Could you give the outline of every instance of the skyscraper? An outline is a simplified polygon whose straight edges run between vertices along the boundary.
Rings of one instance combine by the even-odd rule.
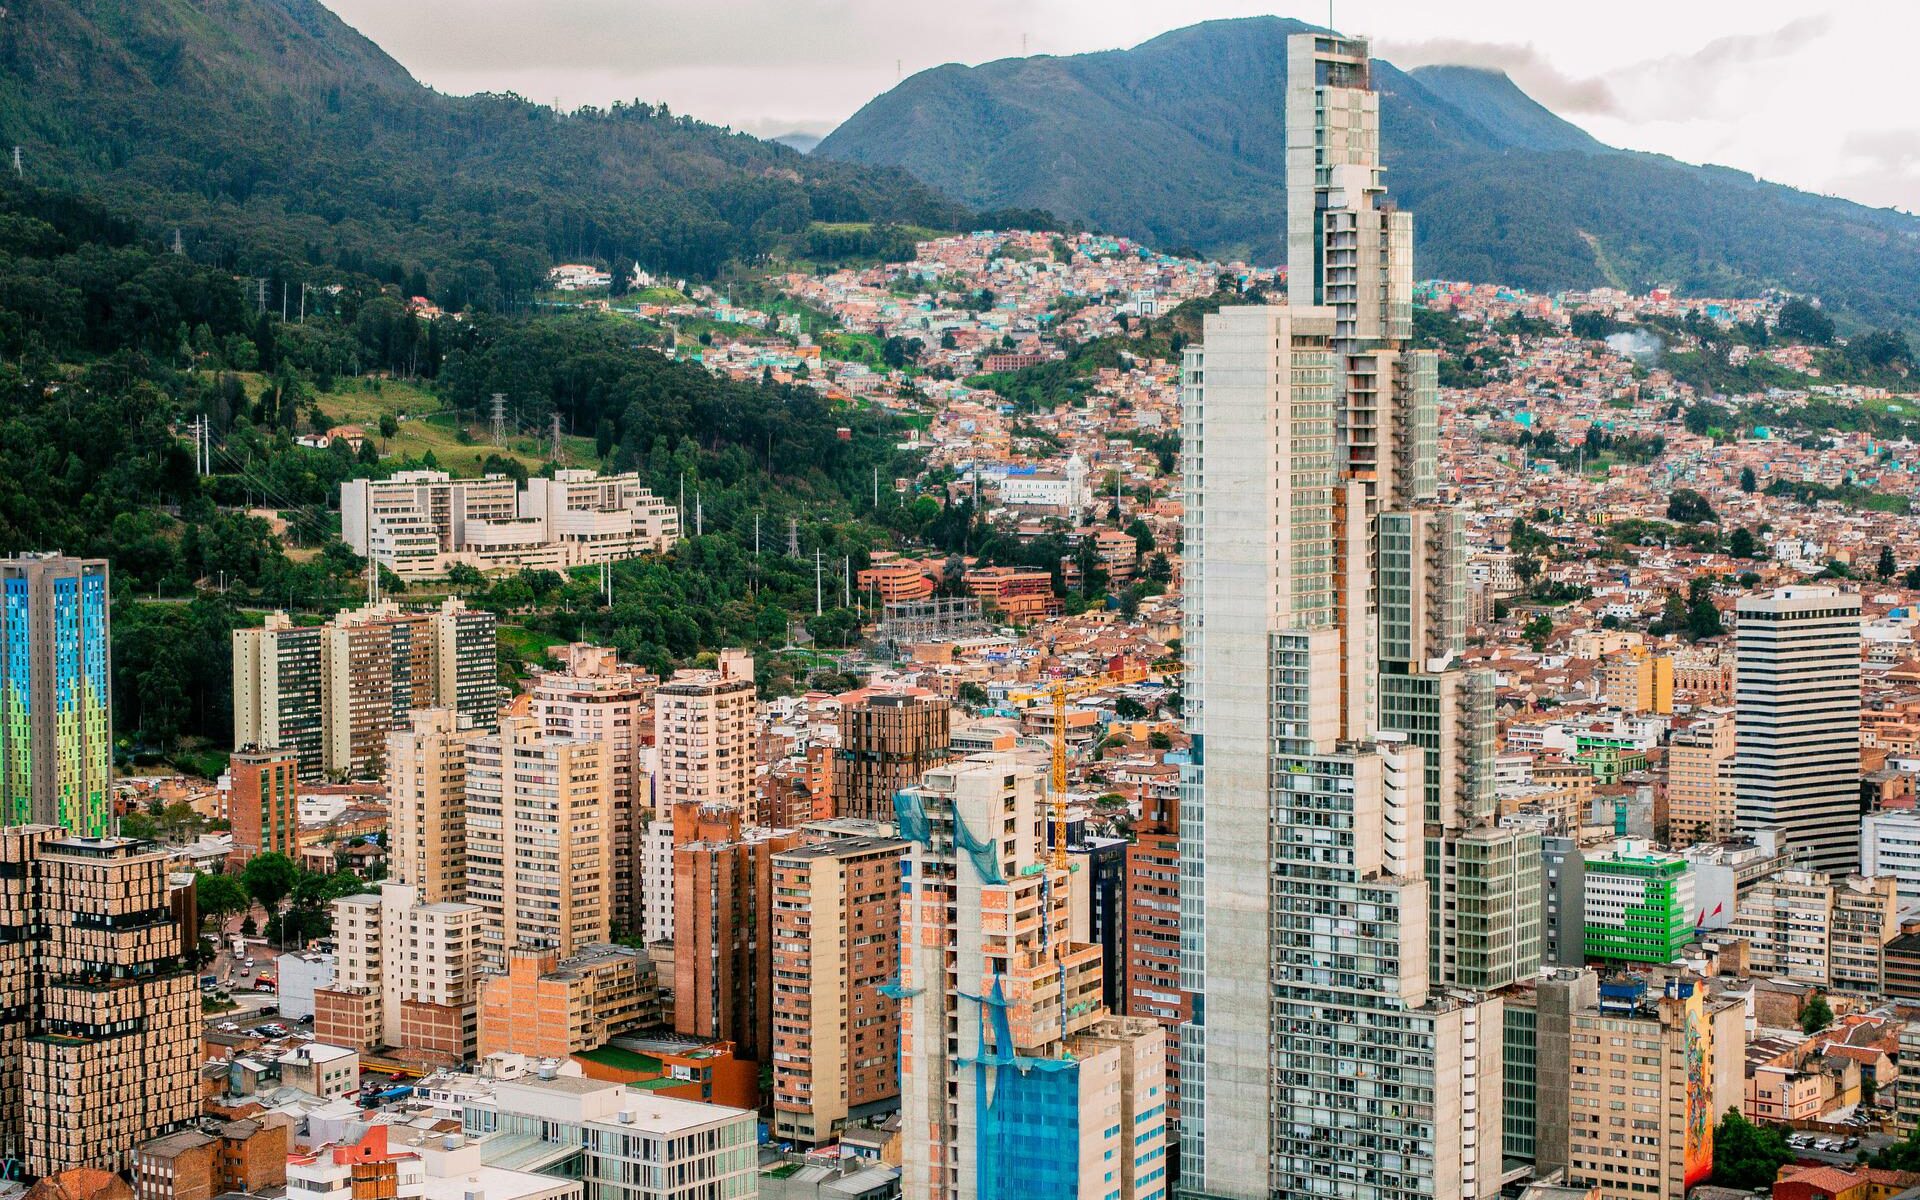
[[[618,930],[637,930],[641,923],[639,891],[642,830],[652,807],[652,781],[643,756],[653,730],[651,704],[660,679],[640,668],[620,662],[616,650],[575,642],[557,651],[559,668],[539,673],[530,689],[532,711],[548,735],[601,740],[608,744],[612,777],[613,827],[609,857],[613,891],[612,925]]]
[[[37,824],[56,826],[81,836],[104,837],[113,825],[109,581],[108,563],[47,554],[0,559],[0,789],[0,821],[12,825]]]
[[[394,731],[387,739],[386,772],[388,787],[390,846],[389,870],[392,881],[417,888],[423,904],[464,900],[467,853],[465,789],[468,745],[483,734],[450,708],[415,709],[407,728]]]
[[[1011,756],[979,755],[930,771],[921,785],[900,793],[898,823],[908,845],[903,880],[899,987],[904,1194],[926,1200],[1064,1200],[1090,1195],[1131,1200],[1159,1200],[1168,1193],[1164,1149],[1164,1031],[1153,1020],[1109,1017],[1101,1002],[1100,947],[1071,941],[1070,873],[1045,857],[1043,777]]]
[[[608,856],[613,833],[610,753],[606,742],[544,736],[535,717],[511,716],[501,719],[499,731],[468,742],[466,765],[466,901],[483,910],[480,952],[488,968],[505,971],[512,948],[556,949],[565,957],[586,945],[609,941],[612,900]]]
[[[136,1143],[185,1126],[201,1114],[197,1072],[201,1018],[193,978],[183,954],[190,898],[175,896],[166,855],[125,839],[65,838],[58,829],[25,825],[0,832],[0,1154],[30,1176],[47,1176],[75,1167],[125,1168]]]
[[[1792,586],[1741,598],[1736,613],[1735,738],[1736,829],[1743,833],[1772,828],[1780,835],[1782,850],[1800,854],[1806,867],[1845,874],[1859,866],[1860,790],[1860,598],[1827,586]]]
[[[1502,1004],[1485,993],[1537,968],[1540,936],[1537,836],[1493,827],[1491,679],[1461,670],[1465,577],[1459,517],[1438,504],[1435,359],[1411,350],[1411,218],[1384,204],[1377,107],[1366,42],[1322,33],[1290,38],[1287,81],[1289,306],[1226,308],[1206,318],[1202,347],[1187,350],[1183,390],[1187,573],[1187,719],[1194,743],[1181,803],[1182,986],[1194,996],[1180,1047],[1182,1186],[1195,1196],[1489,1197],[1499,1190]]]

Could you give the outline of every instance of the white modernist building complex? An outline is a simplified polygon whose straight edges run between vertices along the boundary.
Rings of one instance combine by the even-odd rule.
[[[349,547],[406,579],[436,577],[459,563],[479,569],[559,569],[665,551],[680,538],[679,509],[641,484],[636,473],[601,476],[585,469],[562,469],[549,478],[531,477],[523,490],[510,476],[490,475],[480,479],[456,479],[438,470],[403,471],[386,480],[351,480],[341,486],[342,537]]]

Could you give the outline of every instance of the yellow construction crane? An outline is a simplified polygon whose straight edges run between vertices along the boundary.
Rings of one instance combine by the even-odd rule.
[[[1052,866],[1062,869],[1067,868],[1067,799],[1066,709],[1068,699],[1094,693],[1113,686],[1144,682],[1149,674],[1145,667],[1130,662],[1118,668],[1096,675],[1052,680],[1037,689],[1009,694],[1008,701],[1015,704],[1024,704],[1043,699],[1051,700],[1053,721],[1051,748],[1050,800],[1053,830]]]

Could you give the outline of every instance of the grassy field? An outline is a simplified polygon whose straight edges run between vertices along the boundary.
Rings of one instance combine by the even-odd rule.
[[[463,429],[430,390],[410,382],[363,377],[341,380],[333,391],[315,394],[314,401],[336,423],[361,425],[373,438],[384,456],[421,457],[430,451],[442,469],[461,476],[477,476],[490,453],[518,461],[532,473],[545,464],[549,445],[545,436],[511,436],[504,447],[492,446],[485,421],[466,421]],[[562,442],[569,464],[590,465],[598,462],[592,437],[565,436]],[[379,419],[390,414],[400,421],[397,435],[383,442],[378,438]],[[262,376],[244,376],[253,395],[266,385]]]

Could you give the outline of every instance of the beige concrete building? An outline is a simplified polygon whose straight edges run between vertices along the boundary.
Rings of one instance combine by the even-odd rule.
[[[1669,842],[1675,849],[1702,842],[1723,841],[1733,836],[1735,823],[1735,720],[1730,710],[1709,708],[1697,715],[1693,723],[1673,734],[1667,753]]]
[[[270,746],[295,755],[303,778],[379,775],[389,731],[404,726],[412,709],[439,705],[453,708],[480,729],[495,726],[499,699],[494,615],[450,598],[436,609],[413,611],[386,600],[340,614],[322,626],[296,628],[284,614],[271,614],[262,628],[235,630],[232,644],[234,745]]]
[[[1892,877],[1833,876],[1817,871],[1785,870],[1752,884],[1741,896],[1730,934],[1747,940],[1752,973],[1853,993],[1879,995],[1884,989],[1886,944],[1900,934],[1897,883]]]
[[[1674,665],[1671,657],[1653,653],[1645,645],[1630,645],[1608,655],[1602,663],[1602,695],[1608,702],[1630,713],[1641,714],[1669,714],[1673,713]]]
[[[335,901],[336,974],[333,986],[315,990],[315,1036],[319,1041],[363,1051],[383,1046],[419,1062],[454,1065],[472,1057],[478,1037],[475,1003],[482,911],[472,903],[426,902],[417,888],[388,882],[378,894],[355,895]]]
[[[1542,1174],[1563,1168],[1570,1183],[1598,1187],[1601,1200],[1642,1200],[1650,1196],[1682,1196],[1711,1171],[1711,1132],[1721,1113],[1742,1101],[1744,1080],[1745,1010],[1739,1000],[1710,998],[1702,980],[1670,980],[1665,991],[1648,991],[1644,982],[1622,981],[1596,986],[1590,973],[1582,973],[1585,991],[1571,1008],[1541,1006],[1539,1031],[1540,1087],[1535,1168]]]
[[[620,660],[611,648],[575,643],[559,649],[560,667],[539,673],[530,690],[532,712],[547,736],[602,740],[608,745],[612,795],[612,831],[609,845],[612,883],[612,925],[617,930],[636,930],[641,924],[638,895],[642,828],[652,808],[652,777],[646,765],[645,747],[652,732],[652,702],[660,681],[655,676]]]
[[[482,958],[491,970],[506,970],[510,950],[518,948],[552,949],[567,957],[587,945],[609,941],[611,929],[612,776],[609,747],[603,741],[546,736],[534,716],[503,717],[499,731],[469,742],[466,787],[467,835],[467,900],[483,909]]]
[[[129,839],[69,838],[53,827],[26,825],[0,830],[0,1152],[28,1176],[45,1176],[80,1167],[124,1170],[136,1144],[184,1127],[201,1112],[198,1078],[201,1020],[194,982],[183,960],[183,920],[192,903],[176,889],[167,856]]]
[[[881,991],[899,974],[901,856],[907,843],[891,838],[848,836],[797,847],[773,856],[772,939],[774,1137],[813,1145],[832,1140],[847,1123],[892,1107],[898,1098],[899,1001]]]
[[[389,872],[391,880],[417,888],[424,903],[464,900],[466,869],[465,796],[467,747],[483,733],[449,707],[415,710],[410,716],[410,725],[389,735],[386,759],[389,811]]]
[[[658,767],[655,790],[658,811],[669,812],[682,803],[732,805],[744,811],[748,824],[758,824],[753,786],[757,705],[752,656],[742,650],[723,651],[714,670],[682,671],[658,688],[655,699],[655,737]]]
[[[637,472],[605,476],[577,467],[528,480],[524,491],[511,478],[495,475],[480,479],[452,479],[445,471],[407,470],[385,480],[349,480],[341,488],[342,539],[358,554],[372,559],[405,579],[437,577],[456,564],[483,570],[564,568],[664,551],[679,538],[679,515],[676,507],[640,484]]]

